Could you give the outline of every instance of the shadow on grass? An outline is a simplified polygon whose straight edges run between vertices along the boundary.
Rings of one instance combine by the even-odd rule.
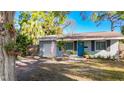
[[[70,78],[64,75],[57,71],[57,69],[54,69],[54,68],[49,65],[51,65],[53,66],[53,64],[50,64],[48,65],[47,63],[48,67],[43,65],[44,66],[40,65],[40,62],[38,61],[32,64],[23,62],[21,63],[24,63],[28,66],[23,67],[23,65],[21,69],[21,65],[18,65],[17,63],[18,68],[17,66],[17,70],[20,72],[17,72],[17,80],[22,81],[75,81],[75,79]],[[57,65],[55,64],[54,64],[55,67]]]
[[[69,74],[75,76],[79,76],[77,77],[85,78],[83,77],[90,79],[90,80],[94,80],[98,81],[97,80],[103,81],[110,80],[108,81],[117,80],[124,80],[124,73],[123,71],[119,71],[111,70],[102,69],[102,67],[98,68],[98,65],[97,68],[91,66],[95,64],[85,63],[87,64],[81,63],[68,64],[54,63],[42,63],[41,61],[37,61],[32,63],[21,62],[27,65],[24,67],[20,65],[17,64],[17,69],[19,72],[17,74],[17,79],[20,81],[75,81],[79,79],[71,77],[67,77],[67,76],[63,74]],[[111,66],[115,66],[115,64],[111,65],[111,63],[109,64],[110,63],[105,63],[106,64]],[[101,64],[105,64],[103,63],[101,63]]]
[[[79,76],[84,76],[93,80],[100,81],[111,81],[116,80],[117,81],[122,80],[123,82],[124,78],[124,72],[118,71],[108,70],[98,69],[90,67],[89,69],[91,69],[83,72],[80,73],[83,73]]]
[[[122,61],[118,62],[114,60],[113,62],[113,60],[103,59],[91,59],[89,64],[99,66],[99,64],[102,65],[112,67],[123,68],[124,66],[124,61]]]

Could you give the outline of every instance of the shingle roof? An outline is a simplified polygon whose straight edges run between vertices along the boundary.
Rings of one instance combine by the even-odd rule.
[[[70,34],[59,36],[53,35],[40,38],[40,40],[58,40],[62,39],[69,40],[97,40],[101,39],[99,40],[104,39],[124,39],[124,37],[121,33],[117,32],[90,32],[86,33],[80,33]]]
[[[66,35],[62,38],[67,39],[73,39],[71,40],[75,39],[79,40],[79,39],[84,40],[95,39],[93,40],[98,39],[105,39],[109,38],[107,39],[114,38],[112,39],[116,38],[120,39],[124,39],[123,35],[121,33],[117,32],[90,32],[86,33],[79,33],[68,35]]]
[[[121,33],[117,32],[90,32],[86,33],[78,33],[70,35],[66,35],[65,37],[67,37],[72,36],[70,37],[74,36],[73,37],[77,36],[86,37],[118,37],[123,36]]]

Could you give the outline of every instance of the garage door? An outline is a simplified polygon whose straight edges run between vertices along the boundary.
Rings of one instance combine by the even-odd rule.
[[[52,56],[51,51],[51,42],[44,42],[43,47],[43,56],[46,57],[51,57]]]

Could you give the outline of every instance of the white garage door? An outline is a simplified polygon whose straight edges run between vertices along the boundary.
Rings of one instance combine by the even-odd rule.
[[[46,57],[52,57],[51,50],[51,42],[44,42],[43,47],[43,56]]]

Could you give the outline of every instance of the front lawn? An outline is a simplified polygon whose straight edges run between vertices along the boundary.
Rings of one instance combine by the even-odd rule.
[[[20,61],[22,62],[24,66],[17,64],[17,74],[18,80],[33,80],[50,81],[62,81],[85,80],[124,80],[124,62],[117,62],[109,60],[97,59],[92,59],[88,62],[87,63],[81,62],[72,62],[58,63],[60,62],[53,63],[55,62],[47,63],[42,63],[46,61],[47,60],[36,60],[28,62],[24,61],[26,62]]]

